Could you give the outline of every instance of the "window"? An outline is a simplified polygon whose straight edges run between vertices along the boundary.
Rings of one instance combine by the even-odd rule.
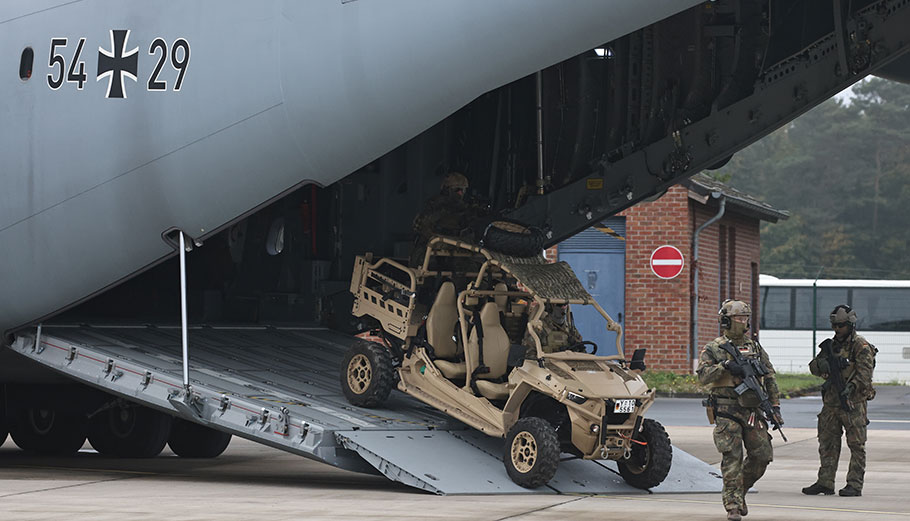
[[[853,303],[852,308],[856,311],[858,319],[857,328],[862,334],[862,330],[889,331],[907,331],[910,327],[910,289],[898,288],[858,288],[853,290]]]
[[[31,47],[26,47],[22,53],[20,61],[19,76],[21,80],[26,81],[32,77],[34,53]]]
[[[791,288],[779,287],[767,287],[761,289],[761,312],[760,329],[789,329],[792,327],[791,322]]]
[[[814,327],[821,330],[830,329],[830,312],[839,304],[849,304],[847,288],[817,288],[816,322]],[[812,312],[813,308],[813,287],[796,288],[794,328],[804,330],[813,330]]]

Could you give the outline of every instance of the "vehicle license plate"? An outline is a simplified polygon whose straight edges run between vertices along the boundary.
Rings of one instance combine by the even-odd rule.
[[[625,399],[623,400],[616,400],[614,407],[614,413],[630,413],[634,412],[635,406],[635,400],[631,399]]]

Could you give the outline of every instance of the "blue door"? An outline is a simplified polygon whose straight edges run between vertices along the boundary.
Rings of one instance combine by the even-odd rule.
[[[587,229],[559,244],[558,249],[559,260],[566,261],[573,269],[584,287],[613,319],[624,326],[625,238],[625,217],[613,217]],[[598,346],[598,355],[608,355],[617,354],[616,345],[616,333],[605,330],[606,322],[593,306],[573,306],[572,311],[576,326],[584,339],[595,342]]]

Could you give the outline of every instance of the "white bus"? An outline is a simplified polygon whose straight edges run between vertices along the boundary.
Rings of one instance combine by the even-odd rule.
[[[814,279],[782,279],[760,274],[760,315],[758,319],[759,335],[762,346],[766,349],[777,372],[808,373],[808,364],[813,354],[813,326],[815,330],[814,346],[833,335],[828,316],[837,304],[848,304],[858,315],[857,332],[878,348],[874,378],[876,382],[910,382],[910,281],[886,280],[842,280],[820,279],[813,288]],[[813,323],[813,306],[815,310],[815,319]]]

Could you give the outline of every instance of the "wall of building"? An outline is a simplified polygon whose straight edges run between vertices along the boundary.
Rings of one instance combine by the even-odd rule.
[[[635,348],[648,348],[646,362],[651,369],[685,372],[692,370],[688,357],[690,313],[691,214],[687,189],[678,185],[670,188],[665,195],[656,201],[637,205],[620,213],[626,218],[625,340],[626,353],[630,355]],[[650,267],[650,255],[656,248],[666,244],[674,246],[682,252],[686,263],[682,273],[674,279],[664,280],[655,276]]]
[[[720,335],[717,312],[724,299],[730,298],[744,301],[756,308],[758,294],[753,292],[753,271],[756,277],[760,259],[759,236],[759,221],[728,211],[722,219],[702,231],[699,240],[699,251],[698,332],[696,345],[700,347]],[[704,206],[692,200],[693,230],[716,214],[717,208]],[[754,316],[758,316],[758,309],[753,309]]]

